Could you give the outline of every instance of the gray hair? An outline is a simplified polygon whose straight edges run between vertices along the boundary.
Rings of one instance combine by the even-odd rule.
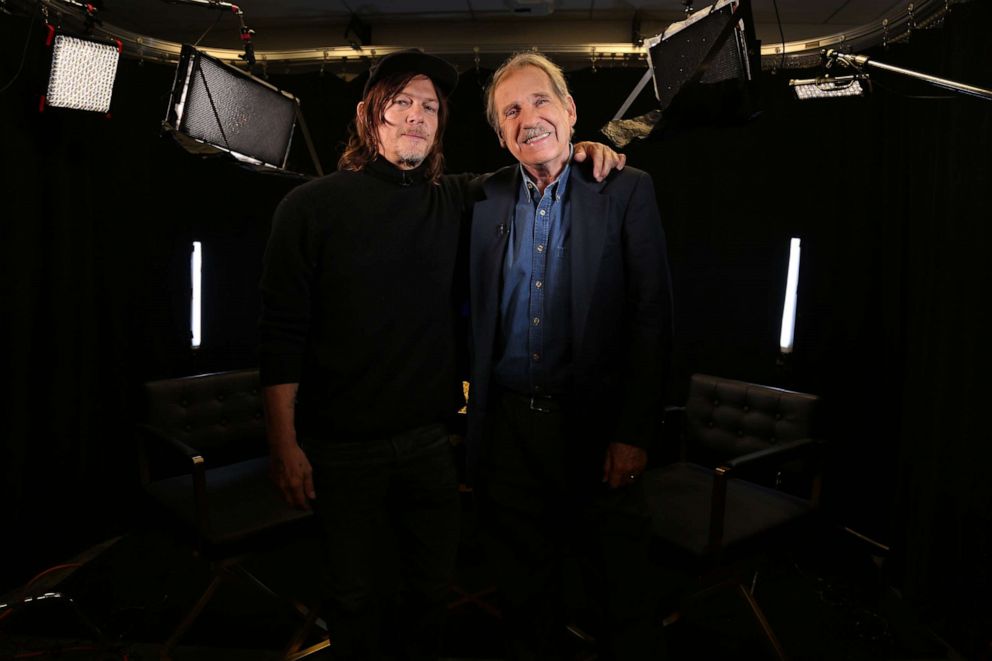
[[[548,76],[555,94],[563,104],[567,104],[567,99],[570,95],[565,77],[561,68],[545,56],[533,51],[528,51],[515,54],[509,58],[496,70],[486,90],[486,113],[489,123],[500,137],[500,132],[498,112],[495,106],[495,90],[502,80],[509,74],[526,66],[533,66],[544,72]]]

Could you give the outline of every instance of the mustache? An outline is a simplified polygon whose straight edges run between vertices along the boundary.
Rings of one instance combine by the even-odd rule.
[[[545,133],[549,133],[553,132],[549,127],[541,126],[537,126],[533,127],[528,127],[523,129],[521,135],[521,141],[526,141],[539,136]]]

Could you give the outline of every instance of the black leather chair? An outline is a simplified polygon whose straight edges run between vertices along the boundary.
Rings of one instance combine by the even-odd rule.
[[[239,562],[245,555],[285,541],[286,536],[312,515],[285,504],[267,477],[268,457],[258,371],[248,369],[153,381],[144,384],[145,416],[137,428],[142,486],[149,497],[210,564],[214,577],[164,646],[163,654],[166,658],[224,580],[237,579],[275,595]],[[312,624],[315,616],[296,604]],[[290,647],[286,656],[295,658],[296,649]]]
[[[685,561],[698,579],[697,592],[723,586],[733,588],[744,598],[779,658],[785,658],[784,650],[752,594],[752,589],[745,588],[734,570],[741,559],[793,530],[817,508],[820,487],[819,458],[822,443],[813,438],[813,418],[820,399],[814,395],[695,373],[691,378],[682,424],[680,461],[648,470],[643,476],[645,490],[652,513],[652,534],[665,563]],[[798,493],[788,493],[786,486]]]

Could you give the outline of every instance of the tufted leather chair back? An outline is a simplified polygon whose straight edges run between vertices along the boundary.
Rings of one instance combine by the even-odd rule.
[[[689,460],[712,466],[724,461],[780,443],[810,437],[813,433],[813,417],[819,398],[814,395],[696,373],[691,378],[686,404],[685,421],[686,450]]]
[[[239,370],[159,380],[146,383],[144,389],[147,416],[144,422],[180,440],[199,451],[213,466],[265,455],[267,451],[258,369]]]

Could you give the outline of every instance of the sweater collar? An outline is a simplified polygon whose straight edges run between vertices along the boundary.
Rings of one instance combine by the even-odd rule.
[[[386,181],[396,183],[405,186],[422,183],[427,177],[427,168],[425,162],[412,170],[404,170],[399,168],[383,157],[378,157],[366,164],[365,169],[371,174]]]

